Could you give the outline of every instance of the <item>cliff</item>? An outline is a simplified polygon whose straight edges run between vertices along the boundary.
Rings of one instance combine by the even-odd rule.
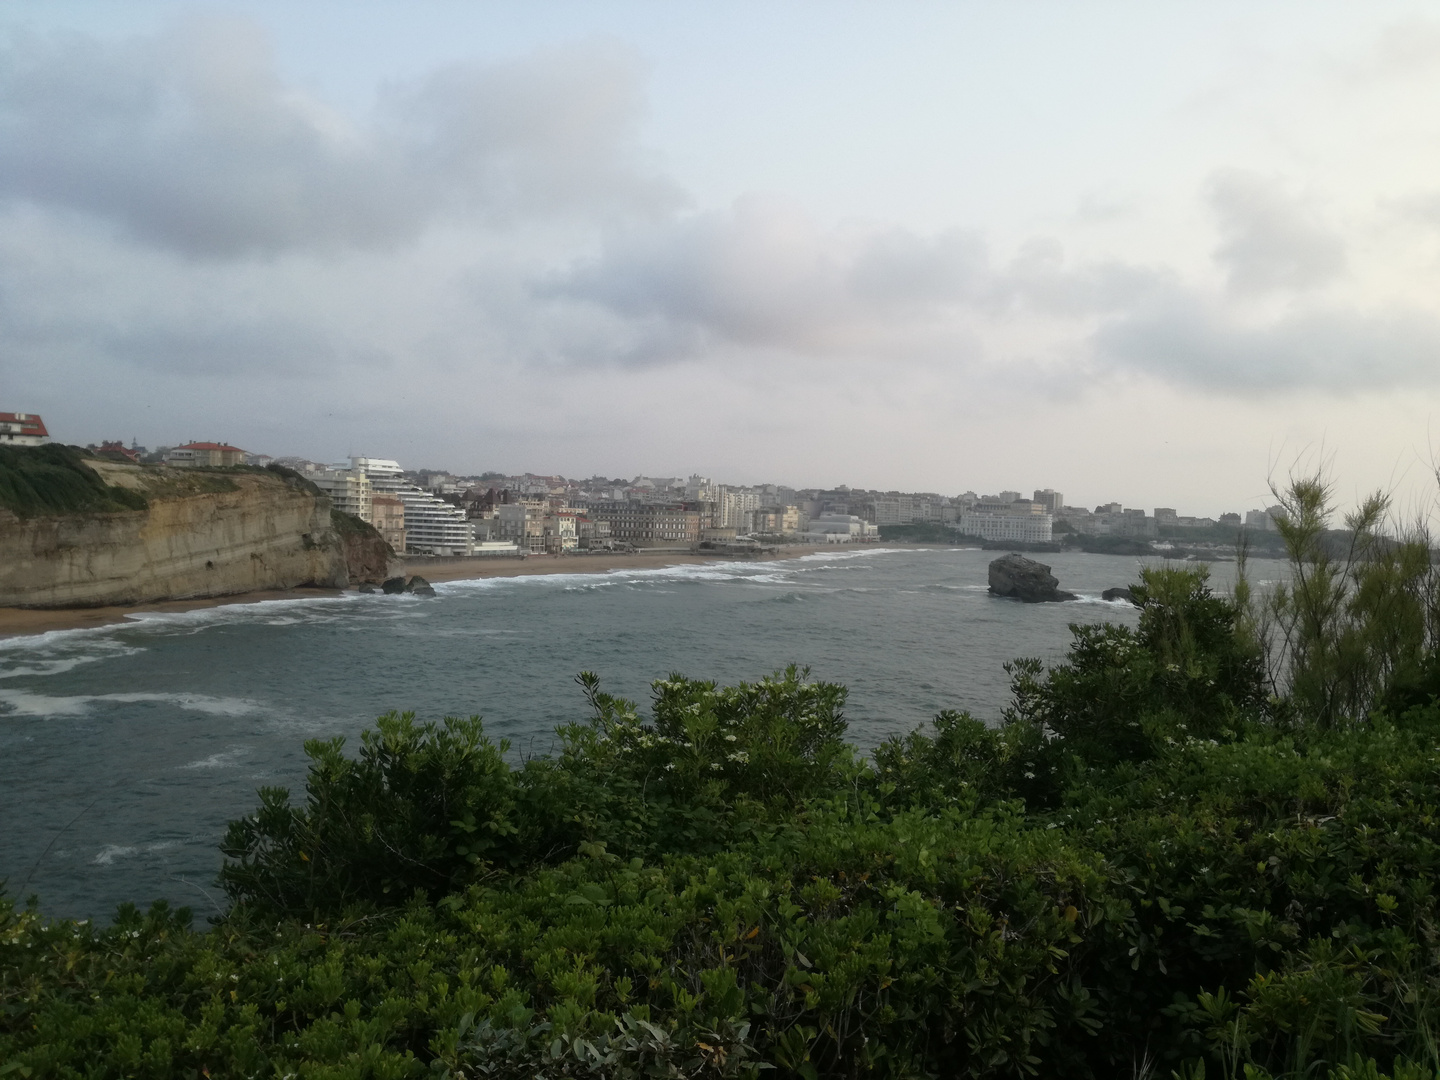
[[[300,478],[261,470],[218,471],[145,467],[86,458],[64,448],[54,448],[44,466],[50,471],[23,473],[34,461],[19,458],[22,468],[0,478],[0,607],[72,607],[131,604],[170,599],[215,597],[304,585],[342,587],[351,582],[348,546],[362,578],[383,579],[372,564],[387,560],[389,548],[360,534],[347,541],[336,528],[329,499]],[[62,500],[45,498],[58,477],[79,495]]]

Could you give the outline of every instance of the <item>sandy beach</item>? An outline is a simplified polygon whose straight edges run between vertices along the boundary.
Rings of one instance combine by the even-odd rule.
[[[559,556],[533,556],[525,558],[406,559],[405,574],[419,575],[432,582],[546,574],[605,573],[620,570],[658,569],[678,565],[731,561],[730,557],[680,553],[611,553]],[[0,608],[0,638],[40,634],[52,631],[99,627],[123,622],[128,616],[142,612],[180,612],[223,605],[339,595],[342,590],[309,588],[254,592],[234,596],[157,602],[128,606],[52,609]],[[777,553],[746,561],[764,561],[798,557],[818,550],[807,544],[782,547]]]

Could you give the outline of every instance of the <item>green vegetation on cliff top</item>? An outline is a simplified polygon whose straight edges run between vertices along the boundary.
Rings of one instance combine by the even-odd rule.
[[[1141,576],[1139,626],[1079,625],[1064,663],[1014,662],[1012,703],[995,726],[953,711],[863,757],[845,741],[845,690],[790,670],[735,688],[674,676],[656,683],[648,716],[580,676],[589,718],[559,728],[559,752],[517,763],[476,718],[426,722],[389,714],[347,756],[342,740],[311,740],[305,798],[265,788],[255,813],[233,823],[222,845],[229,912],[200,933],[184,911],[123,909],[111,927],[53,919],[0,900],[0,1069],[23,1076],[586,1077],[899,1077],[1432,1078],[1440,1064],[1440,588],[1423,536],[1397,542],[1378,533],[1384,504],[1369,503],[1346,524],[1355,543],[1338,557],[1322,542],[1328,518],[1324,485],[1298,482],[1289,493],[1291,574],[1285,587],[1256,597],[1243,576],[1232,597],[1214,595],[1201,569],[1150,569]]]
[[[147,502],[139,493],[108,485],[85,461],[82,451],[55,443],[35,447],[0,447],[0,506],[23,518],[70,513],[103,513],[145,509]]]
[[[78,448],[54,443],[35,447],[0,447],[0,509],[10,510],[21,518],[71,514],[120,512],[145,509],[150,498],[174,498],[239,490],[235,477],[248,474],[282,482],[289,488],[318,496],[325,494],[313,483],[295,471],[280,466],[173,469],[160,466],[133,467],[108,457],[90,455]],[[100,462],[102,467],[117,465],[136,469],[144,491],[108,484],[91,462]],[[366,524],[355,519],[336,526],[343,532],[365,532]]]

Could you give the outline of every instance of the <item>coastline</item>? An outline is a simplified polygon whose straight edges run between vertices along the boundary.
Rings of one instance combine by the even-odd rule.
[[[672,566],[727,561],[763,562],[800,557],[822,549],[812,545],[788,545],[774,554],[739,561],[730,556],[682,553],[611,553],[559,556],[531,556],[525,559],[481,557],[431,561],[416,557],[405,562],[405,576],[418,575],[433,583],[486,578],[555,574],[597,574],[623,570],[661,569]],[[180,612],[221,606],[285,599],[332,597],[349,590],[322,588],[299,588],[284,590],[272,590],[217,597],[152,602],[137,605],[77,608],[0,608],[0,639],[38,635],[53,631],[96,628],[124,623],[130,615],[145,612]]]

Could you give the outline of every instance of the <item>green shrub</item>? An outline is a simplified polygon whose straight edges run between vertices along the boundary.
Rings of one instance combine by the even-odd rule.
[[[103,513],[146,509],[147,500],[137,492],[108,485],[84,460],[83,453],[72,447],[52,443],[34,447],[0,447],[0,506],[23,518],[45,515],[88,512]]]
[[[1438,664],[1425,636],[1409,668],[1375,635],[1363,653],[1389,664],[1364,693],[1406,706],[1333,721],[1308,711],[1306,689],[1279,703],[1265,694],[1264,622],[1249,619],[1244,582],[1233,600],[1212,594],[1203,571],[1161,568],[1142,574],[1138,627],[1076,627],[1069,657],[1048,671],[1032,660],[1011,665],[1015,701],[995,728],[955,711],[861,759],[845,739],[844,690],[793,669],[734,688],[675,676],[655,683],[649,716],[580,675],[591,718],[559,729],[559,753],[513,765],[476,719],[419,723],[409,716],[383,716],[351,760],[339,740],[312,742],[304,804],[273,788],[225,837],[222,882],[235,904],[207,933],[190,930],[187,912],[122,910],[112,927],[43,919],[0,896],[0,1076],[595,1077],[1100,1077],[1131,1076],[1435,1080],[1440,1054],[1440,704],[1416,688]],[[1360,575],[1319,635],[1334,642],[1384,609]]]

